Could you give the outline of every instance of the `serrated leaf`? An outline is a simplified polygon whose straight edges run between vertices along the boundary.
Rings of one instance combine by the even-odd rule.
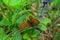
[[[13,36],[13,40],[22,40],[22,36],[19,31],[18,32],[15,28],[13,31],[14,31],[13,34],[14,32]]]

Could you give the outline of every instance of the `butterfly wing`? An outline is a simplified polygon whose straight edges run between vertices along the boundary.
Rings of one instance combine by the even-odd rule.
[[[39,20],[35,19],[32,21],[33,25],[33,26],[37,26],[39,24]]]
[[[21,24],[20,28],[22,29],[22,30],[27,28],[31,26],[25,21]]]

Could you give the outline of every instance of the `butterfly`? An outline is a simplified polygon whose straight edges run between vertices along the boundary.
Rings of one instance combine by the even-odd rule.
[[[21,25],[20,26],[21,29],[23,30],[27,28],[36,26],[40,23],[39,20],[35,19],[31,16],[29,16],[27,20],[28,21],[23,21]]]

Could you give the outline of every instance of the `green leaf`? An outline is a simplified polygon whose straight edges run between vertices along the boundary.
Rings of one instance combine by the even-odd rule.
[[[41,20],[41,24],[42,22],[45,26],[46,25],[52,21],[48,18],[43,19],[45,20]]]
[[[16,17],[18,13],[17,12],[13,12],[12,18],[11,22],[12,20],[12,24],[15,23]]]
[[[35,38],[40,36],[40,31],[35,29],[33,32],[32,37]]]
[[[36,1],[34,0],[27,0],[27,4],[31,4],[30,5]]]
[[[47,27],[45,25],[41,24],[39,28],[41,30],[46,31],[47,29]]]
[[[56,11],[51,14],[52,15],[52,19],[53,17],[54,19],[58,17],[55,15],[58,15],[59,11]]]
[[[2,0],[0,0],[0,3],[2,3]]]
[[[60,11],[58,9],[57,11],[53,11],[50,15],[53,20],[56,20],[60,14]],[[57,15],[58,15],[58,16],[57,17]]]
[[[10,37],[7,35],[5,33],[3,28],[0,28],[0,40],[8,40],[6,39],[10,40]]]
[[[59,4],[59,0],[54,0],[52,3],[52,5],[53,7],[58,5]]]
[[[30,34],[32,34],[33,28],[31,27],[24,30],[22,30],[22,32]]]
[[[16,22],[19,26],[24,20],[27,20],[29,15],[27,14],[23,15],[25,16],[20,16],[16,21]]]
[[[5,19],[4,19],[0,21],[0,25],[3,26],[10,26],[11,25],[10,22],[9,22]]]
[[[3,0],[3,2],[7,5],[9,5],[9,0],[7,1],[8,0]]]
[[[11,38],[10,39],[9,35],[7,35],[2,39],[5,40],[10,40]]]
[[[60,31],[56,33],[54,37],[54,40],[60,40]]]
[[[31,37],[30,39],[29,34],[25,33],[23,36],[24,39],[27,40],[31,40]]]
[[[26,0],[3,0],[4,4],[5,4],[10,7],[16,8],[20,8],[26,5]]]
[[[60,24],[55,25],[59,27],[60,27]]]
[[[18,32],[15,28],[13,31],[14,35],[13,33],[13,40],[22,40],[22,36],[19,31]]]

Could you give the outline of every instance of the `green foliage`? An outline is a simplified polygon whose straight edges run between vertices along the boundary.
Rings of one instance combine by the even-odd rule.
[[[3,28],[0,28],[0,40],[6,40],[10,40],[10,37],[7,35],[6,34]],[[7,38],[8,38],[9,39],[7,39]]]
[[[25,7],[27,5],[33,4],[32,3],[36,0],[3,0],[4,4],[6,4],[8,7],[12,8],[16,8],[17,9]]]
[[[48,18],[43,19],[45,20],[41,20],[41,23],[45,25],[46,25],[52,21]]]
[[[29,34],[25,33],[23,36],[24,39],[27,40],[31,40],[31,37],[30,39]]]
[[[0,25],[3,26],[10,26],[11,25],[10,22],[9,22],[5,19],[4,19],[0,21]]]
[[[60,31],[58,32],[57,32],[54,38],[54,40],[60,40]]]
[[[34,16],[32,15],[33,12],[37,12],[37,15],[42,14],[40,13],[40,6],[42,5],[40,4],[41,0],[0,0],[0,40],[32,40],[32,39],[37,40],[37,38],[41,37],[41,34],[42,32],[41,31],[43,31],[43,32],[48,32],[48,34],[47,34],[48,36],[50,35],[48,35],[49,34],[51,33],[53,34],[54,31],[55,31],[55,29],[57,27],[57,28],[60,27],[60,1],[59,0],[54,0],[51,2],[52,5],[51,6],[50,8],[51,8],[49,11],[46,11],[46,14],[47,16],[45,16],[45,12],[42,11],[43,14],[44,16],[43,17],[41,17],[41,19],[40,18],[38,18],[38,16]],[[40,23],[39,23],[39,25],[36,26],[37,28],[34,28],[34,26],[33,27],[32,26],[24,30],[21,30],[20,26],[22,24],[23,21],[27,21],[29,16],[33,16],[33,18],[35,19],[35,17],[36,17],[36,19],[38,19]],[[56,35],[53,35],[54,38],[52,39],[57,40],[57,39],[60,40],[59,36],[60,37],[60,31],[56,33]],[[33,10],[31,10],[31,7],[32,7],[31,5],[34,3],[36,3],[37,2],[37,8],[36,11]],[[52,10],[53,7],[56,7],[57,8],[57,10]],[[53,30],[50,30],[50,28]],[[45,17],[43,18],[43,17]],[[47,31],[47,30],[49,30]],[[50,5],[49,6],[50,6]],[[34,6],[35,7],[35,6]],[[28,23],[29,24],[29,23]],[[23,25],[24,26],[24,25]],[[49,29],[48,29],[49,28]],[[49,31],[49,32],[48,31]],[[55,33],[54,34],[55,34]]]
[[[13,40],[22,40],[22,36],[19,31],[18,32],[15,28],[13,31]]]
[[[60,27],[60,24],[55,25],[59,27]]]
[[[35,29],[32,34],[32,37],[35,38],[39,37],[40,35],[40,31]]]
[[[47,29],[47,27],[45,25],[41,24],[39,28],[41,30],[46,31]]]
[[[3,0],[3,1],[7,6],[16,8],[20,8],[25,6],[26,4],[26,0]]]
[[[58,0],[54,0],[52,3],[53,7],[59,5],[60,1]]]
[[[35,39],[40,37],[41,35],[40,36],[40,31],[32,28],[27,28],[29,29],[23,30],[24,34],[23,35],[23,39],[27,40],[31,40],[31,38]]]
[[[46,31],[48,26],[47,25],[52,22],[51,21],[50,19],[46,17],[46,19],[45,17],[43,21],[43,18],[40,23],[41,23],[39,27],[40,30]]]

